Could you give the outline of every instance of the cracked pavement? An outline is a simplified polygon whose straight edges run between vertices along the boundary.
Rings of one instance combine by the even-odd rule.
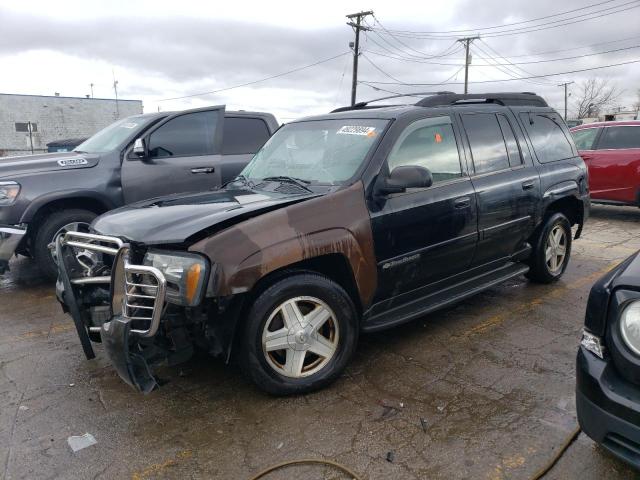
[[[326,390],[305,396],[274,398],[257,391],[234,367],[201,355],[181,367],[163,369],[158,373],[169,383],[146,397],[136,393],[118,378],[98,345],[96,359],[86,362],[69,316],[62,314],[51,285],[42,281],[32,262],[23,258],[12,263],[12,271],[0,280],[0,471],[5,479],[209,478],[245,479],[273,463],[309,457],[331,459],[347,466],[366,479],[527,479],[545,463],[576,425],[574,399],[575,359],[588,291],[595,280],[622,259],[640,249],[640,208],[595,206],[582,238],[574,243],[571,263],[563,279],[555,285],[533,285],[521,277],[478,295],[458,305],[385,332],[364,336],[346,374]],[[549,475],[547,479],[633,479],[637,475],[582,434]],[[308,478],[335,479],[348,478],[326,466],[298,466],[270,474],[269,479]],[[92,433],[98,444],[73,453],[67,444],[67,436]],[[386,461],[388,453],[393,451],[393,462]]]

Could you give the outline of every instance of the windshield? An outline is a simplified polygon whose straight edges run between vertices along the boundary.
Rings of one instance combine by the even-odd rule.
[[[246,179],[256,183],[265,178],[286,176],[302,180],[309,183],[328,184],[340,184],[351,178],[356,172],[371,149],[378,141],[388,121],[367,119],[340,119],[302,122],[288,124],[277,131],[254,157],[241,173]]]
[[[141,129],[157,118],[155,117],[130,117],[118,121],[101,130],[97,133],[75,148],[73,151],[89,153],[101,153],[108,152],[117,148],[127,139],[138,133]]]

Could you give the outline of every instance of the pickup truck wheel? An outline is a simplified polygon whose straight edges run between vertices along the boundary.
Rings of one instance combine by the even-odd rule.
[[[57,267],[56,260],[52,246],[55,245],[55,240],[68,231],[87,231],[90,224],[97,215],[93,212],[79,209],[68,209],[54,212],[47,216],[45,220],[41,223],[37,230],[34,243],[34,257],[39,267],[48,278],[53,279],[57,279]]]
[[[529,263],[530,267],[527,277],[531,280],[540,283],[551,283],[558,280],[564,272],[568,264],[571,251],[572,233],[569,221],[565,215],[561,213],[555,213],[548,218],[534,241],[532,256]]]
[[[261,293],[250,308],[242,340],[240,364],[245,372],[259,388],[269,393],[277,395],[304,393],[324,387],[336,379],[345,368],[356,347],[358,338],[357,313],[351,298],[338,284],[321,275],[313,273],[300,273],[291,275],[276,282]]]

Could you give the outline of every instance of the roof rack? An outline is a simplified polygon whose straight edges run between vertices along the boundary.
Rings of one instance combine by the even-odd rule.
[[[421,97],[427,95],[444,95],[453,94],[453,92],[445,91],[438,92],[420,92],[404,94],[398,94],[379,98],[361,102],[356,103],[351,106],[347,106],[336,108],[329,113],[334,113],[346,111],[362,109],[369,108],[382,108],[391,106],[392,105],[371,106],[368,104],[375,102],[391,99],[397,98],[408,97]]]
[[[548,107],[547,103],[543,98],[532,92],[522,92],[520,93],[495,93],[465,94],[445,93],[428,97],[421,100],[416,103],[417,106],[429,107],[457,105],[491,103],[506,106],[527,106]]]

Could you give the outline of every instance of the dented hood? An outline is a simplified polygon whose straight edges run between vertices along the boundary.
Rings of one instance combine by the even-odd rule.
[[[82,168],[89,168],[94,167],[98,164],[100,155],[94,154],[71,152],[59,152],[57,153],[39,154],[22,156],[4,157],[0,158],[0,178],[14,178],[26,175],[33,174]]]
[[[300,195],[286,195],[258,190],[240,189],[226,189],[183,195],[177,195],[146,200],[109,212],[97,218],[92,225],[93,230],[99,234],[120,237],[128,241],[142,243],[147,245],[183,243],[190,237],[204,230],[214,231],[232,223],[281,207],[320,195],[316,193],[307,193]]]

